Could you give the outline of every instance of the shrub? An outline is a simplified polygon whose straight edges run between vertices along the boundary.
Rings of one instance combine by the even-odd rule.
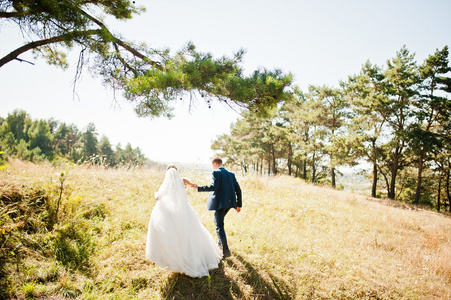
[[[106,206],[102,203],[99,204],[97,204],[93,207],[87,210],[82,212],[82,217],[86,218],[87,219],[97,219],[104,220],[108,213]]]
[[[74,269],[86,270],[90,265],[90,257],[95,248],[94,240],[89,232],[89,226],[81,220],[75,220],[66,224],[60,228],[56,229],[52,247],[55,255],[55,258],[65,266]]]
[[[23,291],[27,299],[30,298],[34,298],[36,295],[36,284],[33,282],[27,282],[23,287]]]

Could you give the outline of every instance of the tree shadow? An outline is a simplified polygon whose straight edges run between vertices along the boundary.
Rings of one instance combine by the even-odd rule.
[[[210,271],[210,277],[192,278],[186,275],[178,273],[173,273],[165,284],[161,289],[162,296],[166,299],[266,299],[290,299],[294,298],[293,294],[288,285],[266,270],[257,271],[254,267],[241,256],[234,254],[234,256],[221,262],[218,269]]]

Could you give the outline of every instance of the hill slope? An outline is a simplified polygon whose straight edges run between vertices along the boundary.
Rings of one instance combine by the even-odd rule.
[[[407,209],[369,200],[362,195],[314,186],[290,177],[238,177],[244,193],[242,213],[231,212],[226,218],[226,230],[233,257],[222,262],[220,268],[211,272],[211,276],[196,279],[164,270],[145,260],[145,243],[148,219],[155,203],[153,196],[164,178],[164,172],[145,169],[125,170],[73,165],[55,166],[12,161],[7,171],[0,171],[0,195],[3,202],[0,229],[4,242],[2,247],[15,246],[14,254],[3,252],[1,287],[4,297],[42,297],[55,295],[88,299],[158,299],[162,298],[191,299],[449,299],[451,295],[451,219],[428,211]],[[206,195],[189,189],[188,193],[193,206],[207,228],[215,237],[213,214],[206,210]],[[181,169],[180,174],[200,184],[207,184],[211,180],[203,173]],[[60,196],[61,184],[60,178],[64,183],[57,223],[51,227],[50,217]],[[15,220],[5,218],[6,208],[22,207]],[[33,197],[47,203],[45,207],[32,201]]]

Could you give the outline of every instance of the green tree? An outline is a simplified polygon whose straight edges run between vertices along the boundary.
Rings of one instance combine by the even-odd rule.
[[[349,122],[349,133],[353,142],[356,155],[356,159],[362,158],[372,164],[372,182],[371,195],[377,197],[378,172],[381,168],[381,161],[385,159],[385,155],[382,150],[383,140],[383,133],[386,123],[383,117],[376,109],[380,102],[384,102],[386,97],[385,91],[383,85],[384,76],[381,68],[367,61],[362,67],[361,71],[358,75],[350,76],[344,85],[346,96],[351,104],[352,111]]]
[[[319,104],[320,109],[322,110],[321,115],[316,121],[318,125],[324,127],[324,150],[329,158],[331,182],[333,188],[335,188],[336,184],[336,167],[345,163],[347,149],[344,144],[344,140],[339,137],[344,135],[345,121],[347,117],[347,105],[343,98],[342,92],[340,89],[323,86],[311,86],[309,89],[310,97],[314,98]]]
[[[76,161],[81,158],[77,156],[77,145],[81,145],[81,138],[82,136],[78,129],[76,125],[72,124],[68,125],[68,130],[69,130],[66,141],[67,146],[69,150],[69,155],[71,156],[72,160]]]
[[[237,121],[231,132],[232,138],[228,140],[235,149],[236,156],[240,158],[240,163],[245,172],[250,165],[253,165],[255,170],[260,169],[261,174],[263,171],[263,163],[267,162],[267,171],[268,175],[272,174],[276,175],[278,172],[278,159],[281,158],[281,138],[283,138],[283,134],[277,120],[277,116],[275,112],[271,116],[266,118],[257,116],[248,112],[243,112],[241,119]]]
[[[237,165],[241,167],[244,173],[248,173],[250,165],[254,167],[254,171],[262,173],[264,168],[263,163],[267,162],[267,174],[278,174],[278,159],[283,158],[284,134],[281,124],[277,124],[275,117],[269,118],[259,117],[249,112],[244,111],[241,118],[231,126],[231,133],[220,137],[213,142],[212,149],[221,151],[220,155],[227,158],[227,164]]]
[[[318,119],[320,112],[319,107],[315,106],[313,102],[308,100],[305,94],[298,90],[296,90],[292,98],[288,101],[286,101],[282,109],[285,118],[289,120],[290,136],[290,140],[292,141],[293,155],[293,163],[297,166],[296,176],[300,176],[305,180],[307,180],[307,172],[309,163],[309,155],[308,146],[310,142],[312,128],[314,121]],[[299,170],[301,170],[302,175],[299,175]]]
[[[128,143],[122,152],[122,155],[124,162],[125,165],[130,166],[142,165],[144,161],[143,158],[144,158],[139,148],[134,149],[130,143]]]
[[[54,134],[58,127],[59,127],[60,123],[60,122],[52,117],[53,118],[48,119],[47,121],[49,125],[51,134]]]
[[[135,147],[137,148],[134,148],[135,157],[136,164],[140,166],[144,165],[146,163],[147,159],[139,147]]]
[[[49,123],[45,120],[32,121],[33,122],[29,130],[29,136],[30,150],[37,148],[41,150],[35,153],[39,156],[41,154],[49,158],[53,158],[53,146],[52,148],[53,137],[51,133]]]
[[[26,130],[26,123],[30,121],[31,120],[29,115],[23,110],[14,110],[13,113],[8,115],[6,119],[6,122],[10,125],[10,129],[14,136],[17,141],[23,140],[28,141],[28,136]]]
[[[7,155],[11,155],[16,153],[16,149],[15,146],[17,141],[15,140],[14,135],[11,131],[10,131],[8,123],[5,122],[0,128],[0,145],[1,149],[0,150],[5,152]]]
[[[293,175],[297,176],[299,165],[299,158],[301,150],[299,146],[303,132],[297,127],[298,123],[296,120],[296,114],[305,100],[303,93],[297,88],[295,88],[291,97],[285,101],[278,111],[277,116],[278,120],[276,124],[281,132],[281,149],[282,157],[285,156],[288,174],[289,176]],[[297,169],[293,172],[294,166]]]
[[[231,134],[225,134],[221,135],[214,140],[211,147],[212,150],[215,150],[216,154],[228,160],[224,163],[231,166],[236,165],[240,167],[244,174],[248,172],[249,163],[252,162],[252,157],[247,156],[246,154],[249,149],[250,145],[249,141],[243,138],[239,138],[234,135],[238,133],[235,130],[235,126],[239,125],[239,121],[231,126]]]
[[[440,119],[448,119],[451,117],[449,107],[449,99],[446,92],[450,87],[450,78],[445,75],[451,71],[448,58],[449,54],[447,45],[441,50],[437,50],[434,54],[429,56],[419,68],[422,82],[420,87],[421,95],[415,103],[417,122],[414,124],[411,136],[412,150],[418,158],[417,163],[418,170],[417,177],[417,183],[414,202],[419,204],[422,184],[422,174],[425,161],[433,159],[432,153],[438,151],[442,146],[442,140],[439,136],[437,130],[440,126]]]
[[[125,159],[124,150],[122,148],[121,143],[118,143],[116,146],[115,156],[115,160],[118,165],[124,165],[125,163]]]
[[[26,142],[22,139],[16,146],[16,150],[17,156],[21,159],[26,160],[30,160],[31,156],[31,152],[29,150],[29,143]]]
[[[98,145],[98,154],[104,158],[107,165],[113,166],[116,164],[115,161],[115,157],[113,149],[111,144],[109,140],[106,136],[102,136],[102,137]]]
[[[69,136],[70,131],[69,127],[66,123],[62,122],[63,123],[60,123],[54,134],[54,148],[57,153],[59,153],[64,156],[68,155],[70,153]]]
[[[82,153],[85,158],[85,160],[91,158],[97,154],[97,146],[98,142],[97,138],[98,132],[97,134],[96,129],[94,123],[89,123],[85,132],[82,134],[81,141],[83,145],[83,149]]]
[[[327,154],[325,143],[327,143],[328,133],[327,127],[325,125],[323,117],[326,114],[323,106],[323,97],[319,95],[317,88],[314,86],[309,86],[309,92],[305,94],[305,102],[301,109],[303,110],[300,114],[301,120],[300,118],[301,123],[304,127],[304,140],[301,145],[305,152],[306,161],[309,164],[311,169],[310,174],[310,179],[313,184],[323,179],[330,170],[326,165],[326,161],[325,161]]]
[[[387,68],[384,73],[384,92],[387,97],[381,97],[375,108],[390,128],[390,141],[386,144],[384,148],[387,154],[384,166],[385,171],[383,174],[386,181],[388,198],[395,199],[396,195],[396,182],[398,173],[401,169],[410,164],[404,153],[408,145],[409,127],[414,120],[413,107],[413,103],[418,94],[417,87],[419,80],[418,68],[415,59],[415,55],[410,53],[405,46],[398,52],[395,57],[387,62]]]
[[[268,164],[267,174],[270,174],[271,170],[270,163],[271,161],[269,152],[269,148],[264,138],[266,134],[266,127],[267,123],[265,119],[254,115],[248,112],[242,114],[243,118],[237,122],[235,127],[232,131],[232,144],[237,152],[242,167],[246,172],[249,165],[254,165],[254,170],[262,174],[264,171],[264,161],[267,160]]]

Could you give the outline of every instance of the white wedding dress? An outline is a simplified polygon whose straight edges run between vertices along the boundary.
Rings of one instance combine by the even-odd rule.
[[[196,277],[209,276],[209,270],[218,268],[219,263],[222,256],[219,247],[211,235],[203,225],[192,207],[189,203],[184,184],[179,174],[176,169],[170,168],[166,173],[164,181],[155,195],[157,202],[151,214],[148,229],[146,251],[146,258],[160,266],[175,272],[184,273],[192,277]]]

